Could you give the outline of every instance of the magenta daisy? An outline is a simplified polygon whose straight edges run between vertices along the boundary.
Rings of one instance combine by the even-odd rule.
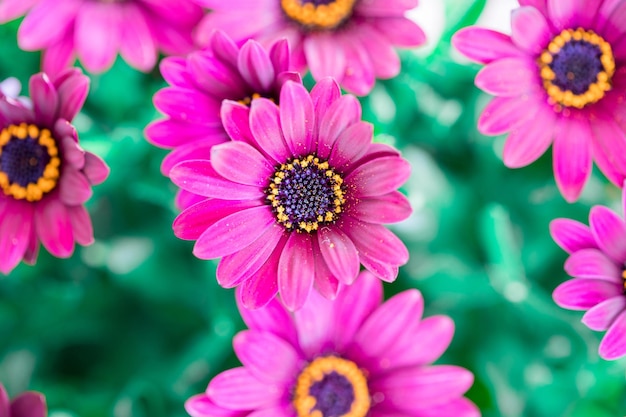
[[[40,241],[49,252],[58,257],[67,257],[72,254],[75,241],[84,246],[93,243],[92,224],[88,213],[83,205],[92,195],[91,186],[102,182],[108,175],[108,168],[100,158],[80,148],[76,132],[70,122],[79,111],[87,95],[89,79],[77,69],[68,69],[52,80],[42,73],[32,76],[30,80],[30,96],[32,108],[10,97],[0,96],[0,272],[7,274],[23,259],[30,264],[36,260]]]
[[[184,406],[192,417],[270,417],[397,417],[401,416],[430,417],[478,417],[480,413],[475,405],[463,396],[473,382],[473,374],[464,368],[447,365],[432,365],[448,347],[454,334],[454,323],[446,316],[434,316],[422,320],[423,300],[419,291],[413,289],[401,293],[382,303],[382,283],[365,271],[350,288],[343,286],[336,300],[331,302],[313,292],[302,309],[291,315],[276,299],[260,310],[249,311],[240,306],[240,312],[249,329],[236,334],[233,344],[235,351],[243,366],[220,373],[210,382],[205,393],[190,398]]]
[[[158,52],[175,55],[189,53],[194,47],[191,32],[203,16],[203,9],[190,0],[0,0],[0,23],[25,15],[18,32],[18,43],[21,49],[32,51],[43,50],[43,71],[53,76],[69,65],[77,58],[88,71],[96,73],[107,70],[113,63],[118,52],[131,67],[148,72],[156,63]]]
[[[164,59],[160,66],[162,75],[171,85],[154,94],[154,105],[168,117],[150,124],[145,131],[146,137],[157,146],[174,149],[163,161],[162,172],[167,175],[175,164],[183,160],[209,158],[211,146],[230,140],[221,122],[220,110],[223,100],[233,100],[247,106],[256,98],[265,97],[278,103],[280,88],[286,80],[301,82],[299,74],[290,70],[289,48],[286,40],[276,41],[267,51],[258,43],[251,40],[240,48],[222,32],[216,30],[211,37],[207,49],[190,53],[187,58],[171,57]],[[195,196],[183,190],[177,200],[179,206],[184,208],[199,199]]]
[[[217,269],[217,281],[224,287],[243,286],[243,304],[253,309],[263,306],[279,292],[285,305],[292,310],[298,309],[305,301],[314,283],[327,298],[334,298],[339,281],[349,285],[356,277],[361,264],[383,280],[394,281],[400,266],[408,261],[408,252],[403,242],[381,224],[405,220],[411,212],[407,199],[396,190],[409,177],[410,165],[392,147],[372,143],[372,125],[361,121],[361,106],[353,95],[341,95],[338,84],[330,78],[316,84],[310,95],[302,85],[291,81],[285,82],[280,94],[280,106],[265,98],[255,99],[250,106],[232,101],[225,101],[222,108],[223,123],[233,141],[213,146],[209,160],[184,161],[172,169],[170,176],[177,185],[190,192],[209,198],[186,209],[174,222],[174,232],[179,238],[195,240],[194,254],[201,259],[222,258]]]
[[[623,218],[604,206],[596,206],[591,209],[589,217],[589,227],[571,219],[556,219],[550,224],[551,233],[556,243],[570,254],[564,266],[566,273],[575,278],[558,285],[553,294],[554,301],[561,307],[573,310],[587,310],[582,319],[583,324],[596,331],[606,331],[599,348],[599,353],[602,358],[612,360],[626,355],[626,223]],[[623,207],[626,210],[626,192],[624,192]]]
[[[10,401],[7,392],[2,383],[0,383],[0,416],[5,417],[47,417],[47,407],[45,397],[40,393],[32,391],[22,393]]]
[[[213,0],[195,0],[200,4],[212,10],[199,25],[197,32],[198,42],[205,44],[212,29],[216,27],[227,32],[238,42],[251,38],[256,39],[265,44],[286,37],[292,49],[294,63],[300,70],[308,66],[316,81],[328,76],[336,78],[343,88],[358,95],[366,95],[372,89],[376,78],[385,79],[395,77],[400,71],[400,60],[393,47],[415,47],[424,43],[426,39],[422,30],[413,22],[404,16],[407,11],[417,7],[418,0],[237,0],[233,1]]]
[[[566,200],[572,202],[577,199],[591,172],[593,158],[601,170],[611,181],[620,186],[626,175],[626,38],[626,2],[618,0],[594,0],[585,2],[556,0],[520,0],[521,7],[512,13],[512,36],[477,27],[464,28],[453,37],[453,44],[466,56],[486,65],[476,76],[476,86],[497,97],[486,106],[478,122],[479,131],[488,135],[497,135],[509,132],[503,152],[504,163],[511,168],[523,167],[536,160],[553,144],[553,161],[556,183]]]

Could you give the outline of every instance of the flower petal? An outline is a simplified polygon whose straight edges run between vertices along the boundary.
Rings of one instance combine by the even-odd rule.
[[[565,271],[571,276],[578,278],[587,278],[600,279],[612,282],[621,283],[621,268],[601,251],[592,247],[591,249],[582,249],[570,255],[564,266]]]
[[[403,194],[397,191],[372,198],[363,198],[358,200],[349,210],[352,216],[364,222],[378,224],[386,224],[399,222],[408,218],[412,211],[409,201]]]
[[[511,132],[507,138],[504,146],[503,155],[503,159],[506,166],[510,168],[518,168],[523,167],[533,162],[541,156],[550,147],[554,133],[555,117],[552,111],[542,111],[542,109],[536,113],[535,117]]]
[[[240,367],[225,371],[217,375],[209,384],[206,393],[218,406],[234,410],[251,410],[259,408],[271,407],[277,403],[281,397],[285,395],[285,389],[283,385],[279,383],[273,383],[263,382],[257,379],[246,368]]]
[[[28,203],[20,201],[9,200],[3,196],[0,199],[0,211],[2,215],[0,219],[0,272],[7,274],[16,267],[23,258],[28,245],[31,234],[31,229],[34,227],[33,222],[33,206]]]
[[[249,122],[250,110],[246,105],[230,100],[223,100],[220,113],[223,126],[229,137],[234,141],[239,141],[250,144],[254,143]]]
[[[577,200],[592,171],[592,161],[591,142],[593,138],[589,123],[586,119],[577,117],[568,118],[564,117],[557,122],[554,139],[553,150],[553,162],[555,178],[556,182],[561,193],[568,202],[573,202]]]
[[[173,223],[173,229],[174,233],[178,238],[186,240],[195,240],[199,238],[205,230],[219,220],[234,213],[244,209],[254,207],[260,205],[256,202],[246,201],[235,201],[215,199],[205,199],[189,207],[177,216]]]
[[[549,43],[552,37],[550,28],[545,16],[540,11],[533,7],[522,7],[513,10],[511,22],[512,30],[511,38],[516,45],[528,52],[537,56],[543,52]]]
[[[233,141],[214,146],[211,150],[211,162],[212,166],[218,174],[231,181],[240,184],[262,187],[264,188],[268,186],[270,177],[274,174],[274,168],[257,149],[244,142]]]
[[[347,217],[340,227],[349,236],[359,252],[359,256],[366,255],[379,262],[398,266],[407,263],[409,256],[408,251],[401,240],[384,226],[361,222],[353,218],[346,216]]]
[[[280,93],[280,103],[279,110],[281,127],[287,144],[294,156],[305,156],[314,150],[314,143],[312,134],[316,119],[314,111],[313,103],[309,94],[303,85],[288,80],[283,86]]]
[[[523,96],[532,92],[539,84],[538,72],[536,63],[526,58],[514,58],[504,58],[490,63],[480,70],[476,76],[475,81],[476,86],[488,93],[496,96],[511,97]]]
[[[120,5],[120,10],[122,14],[122,19],[127,22],[132,22],[132,24],[125,24],[121,32],[120,47],[120,53],[125,60],[132,66],[142,71],[148,71],[155,66],[157,58],[156,46],[145,15],[139,8],[141,6],[131,3],[125,3]]]
[[[34,50],[43,49],[52,45],[62,38],[68,28],[72,23],[83,2],[71,1],[46,0],[37,2],[31,10],[27,13],[18,30],[18,43],[20,48],[26,50]]]
[[[292,317],[276,297],[263,307],[253,310],[246,308],[242,305],[241,290],[238,290],[236,299],[239,311],[244,322],[249,329],[261,332],[269,332],[287,341],[293,345],[297,344],[297,333]]]
[[[571,254],[582,249],[597,248],[597,245],[589,227],[575,220],[561,218],[550,221],[550,233],[555,242],[564,250],[568,253]]]
[[[230,410],[217,406],[207,397],[205,393],[203,393],[191,397],[186,401],[184,406],[186,411],[193,417],[243,417],[248,414],[242,411]]]
[[[319,124],[319,131],[318,156],[324,158],[330,154],[335,145],[336,141],[347,128],[357,123],[360,123],[362,113],[359,101],[353,95],[345,95],[340,97],[332,103],[325,113]],[[349,135],[343,139],[350,139]]]
[[[597,331],[604,331],[608,329],[622,311],[626,311],[626,297],[619,295],[618,296],[608,299],[596,305],[588,310],[584,315],[581,322],[591,329]]]
[[[250,111],[250,128],[254,137],[260,148],[264,150],[273,160],[280,164],[286,162],[292,155],[285,141],[280,124],[280,118],[278,106],[269,100],[264,98],[260,98],[252,101]]]
[[[488,64],[499,59],[513,57],[520,57],[524,54],[518,49],[509,36],[492,30],[478,27],[467,27],[456,32],[452,38],[452,45],[465,56],[473,60],[484,64]]]
[[[564,308],[572,310],[587,310],[603,301],[622,294],[622,285],[604,280],[576,278],[565,282],[559,285],[553,292],[553,298],[557,305]]]
[[[380,196],[397,190],[400,186],[406,182],[410,175],[411,168],[409,162],[401,158],[393,156],[381,157],[365,163],[357,167],[345,178],[345,182],[350,187],[348,196],[351,198],[372,197]]]
[[[323,297],[315,291],[311,291],[304,305],[299,309],[293,313],[298,335],[298,344],[302,350],[305,358],[309,359],[333,349],[331,345],[331,338],[336,326],[333,315],[333,307],[334,303]]]
[[[69,206],[75,206],[83,204],[90,199],[93,193],[90,183],[82,172],[76,170],[69,166],[64,169],[59,181],[59,196],[62,201]]]
[[[602,340],[599,347],[599,356],[606,360],[614,360],[626,355],[626,311],[622,311],[617,317],[611,325]]]
[[[287,309],[294,311],[302,307],[310,292],[314,281],[314,263],[312,255],[312,241],[310,235],[303,235],[296,233],[292,233],[288,240],[281,254],[278,269],[278,283],[280,295],[283,302]]]
[[[76,17],[74,42],[77,54],[81,62],[89,72],[101,72],[112,66],[120,46],[121,36],[121,31],[124,26],[119,8],[113,4],[98,2],[83,2],[80,11]]]
[[[77,205],[79,206],[68,207],[74,238],[76,242],[84,246],[91,245],[94,241],[93,228],[90,215],[83,205]]]
[[[249,85],[259,93],[265,92],[270,90],[275,79],[275,74],[273,65],[267,52],[259,43],[253,40],[248,40],[241,48],[238,58],[238,68],[242,76]]]
[[[49,79],[47,75],[43,73],[32,75],[29,82],[29,88],[30,96],[33,102],[33,106],[36,118],[43,126],[52,127],[54,124],[58,109],[58,96],[53,84]]]
[[[331,77],[341,81],[345,71],[346,61],[345,56],[341,50],[337,48],[336,38],[332,32],[313,32],[303,40],[303,44],[304,52],[312,75],[315,80],[319,80],[325,77]]]
[[[13,399],[10,406],[10,415],[13,417],[46,417],[48,413],[46,401],[43,394],[36,392],[24,392]]]
[[[316,243],[319,247],[324,260],[333,276],[343,283],[349,285],[355,280],[359,272],[360,263],[357,250],[350,238],[339,229],[335,227],[322,227],[317,234],[318,239]]]
[[[58,199],[53,196],[49,196],[40,201],[35,210],[35,226],[39,237],[44,247],[53,255],[62,258],[68,257],[73,253],[74,247],[74,240],[70,216],[66,206]]]
[[[547,4],[548,14],[552,23],[558,31],[578,26],[576,20],[579,14],[584,14],[582,4],[576,1],[547,0]],[[586,11],[586,3],[584,6]],[[591,11],[592,9],[587,9]]]
[[[622,218],[609,209],[603,206],[593,206],[590,212],[589,219],[592,233],[601,250],[619,264],[623,264],[626,260],[626,224]]]
[[[478,123],[478,130],[485,135],[499,135],[511,131],[528,122],[538,109],[536,105],[536,98],[532,95],[525,95],[520,97],[496,97],[491,100],[484,109],[479,118]]]
[[[261,268],[254,274],[252,278],[243,282],[241,286],[241,303],[245,308],[252,309],[257,309],[266,306],[271,300],[275,299],[278,289],[278,280],[277,280],[280,255],[287,239],[283,238],[272,254]]]
[[[374,125],[366,122],[358,121],[341,132],[334,143],[329,159],[330,166],[340,170],[346,169],[357,160],[364,156],[368,148],[372,141]],[[327,145],[328,141],[323,141],[323,144]]]

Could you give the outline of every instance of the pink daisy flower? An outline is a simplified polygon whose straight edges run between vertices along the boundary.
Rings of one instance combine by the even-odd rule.
[[[18,43],[21,49],[32,51],[43,50],[43,71],[52,75],[71,65],[77,57],[87,70],[94,73],[102,72],[111,67],[118,52],[130,66],[143,71],[150,71],[156,63],[158,51],[168,54],[186,54],[195,47],[190,34],[203,15],[202,8],[189,0],[5,0],[0,2],[0,23],[25,15],[18,32]]]
[[[550,226],[551,234],[556,243],[570,255],[564,266],[566,273],[575,278],[558,285],[553,294],[554,301],[561,307],[573,310],[587,310],[581,321],[591,329],[597,331],[606,331],[599,348],[599,353],[602,358],[612,360],[626,355],[626,223],[623,218],[604,206],[596,206],[591,209],[589,217],[589,227],[571,219],[555,219]],[[623,192],[623,207],[626,211],[626,192]]]
[[[33,75],[30,80],[30,96],[32,108],[15,99],[0,94],[0,272],[7,274],[23,259],[30,264],[36,260],[40,241],[49,252],[58,257],[67,257],[72,254],[75,241],[82,245],[90,245],[93,241],[92,224],[88,213],[83,205],[92,195],[91,186],[102,182],[108,175],[108,168],[100,158],[80,148],[76,132],[70,122],[80,109],[87,95],[89,79],[77,69],[68,69],[52,80],[44,73]]]
[[[11,401],[9,399],[8,394],[2,383],[0,383],[0,416],[5,417],[47,417],[47,407],[45,397],[40,393],[31,391],[20,394]]]
[[[174,222],[174,232],[179,238],[195,240],[194,254],[201,259],[222,258],[217,269],[217,281],[224,287],[242,286],[243,304],[249,308],[257,308],[267,304],[279,291],[285,304],[291,311],[301,307],[314,284],[327,298],[334,298],[340,281],[349,285],[357,276],[361,264],[383,280],[394,281],[400,266],[408,261],[408,252],[402,241],[381,224],[405,220],[411,211],[408,201],[397,189],[409,177],[410,165],[392,147],[372,143],[372,125],[361,121],[361,108],[357,99],[350,95],[341,96],[339,86],[331,79],[324,79],[310,93],[300,84],[288,80],[281,89],[279,107],[269,99],[258,98],[249,106],[233,101],[225,101],[222,107],[222,121],[232,141],[213,146],[209,160],[193,160],[182,162],[173,168],[169,175],[175,184],[188,191],[209,198],[184,210]]]
[[[184,407],[192,417],[270,417],[396,417],[400,416],[431,417],[475,417],[481,415],[476,406],[463,395],[473,383],[473,374],[464,368],[447,365],[430,365],[448,348],[454,333],[454,322],[446,316],[434,316],[422,320],[423,300],[419,290],[407,290],[382,303],[382,283],[365,271],[351,287],[343,287],[335,301],[330,302],[314,292],[301,310],[291,315],[276,299],[260,310],[249,311],[240,306],[240,312],[249,329],[236,334],[233,344],[235,351],[243,366],[220,373],[210,382],[206,391],[189,399]]]
[[[198,43],[205,44],[212,29],[218,28],[228,32],[237,42],[253,38],[265,44],[281,38],[287,38],[292,49],[293,61],[297,68],[304,69],[307,65],[316,81],[324,77],[334,77],[346,90],[359,95],[367,95],[372,88],[376,78],[386,79],[394,77],[400,72],[400,60],[393,47],[415,47],[424,43],[426,39],[423,31],[413,22],[404,16],[407,11],[417,7],[418,0],[236,0],[232,1],[214,0],[194,0],[211,10],[197,28]]]
[[[478,128],[483,134],[492,135],[508,134],[503,153],[504,163],[511,168],[523,167],[535,161],[552,145],[554,173],[558,188],[567,201],[572,202],[577,199],[592,170],[592,159],[611,181],[620,186],[626,175],[626,10],[626,2],[618,0],[565,1],[561,0],[520,0],[521,7],[512,12],[512,36],[477,27],[464,28],[453,37],[453,45],[469,58],[487,65],[476,76],[476,85],[487,93],[497,96],[486,106],[478,122]]]
[[[220,110],[223,100],[232,100],[248,106],[255,98],[264,97],[278,103],[280,88],[286,80],[301,82],[300,75],[290,70],[289,48],[286,40],[277,41],[267,51],[257,42],[250,40],[240,48],[222,32],[216,30],[211,37],[207,49],[190,53],[186,58],[170,57],[163,60],[160,66],[162,75],[170,85],[155,94],[154,105],[168,117],[152,123],[145,130],[146,137],[155,145],[174,150],[163,160],[162,173],[167,176],[174,165],[184,160],[209,158],[211,146],[230,140],[221,122]],[[178,206],[184,208],[197,201],[199,197],[182,190],[177,199]]]

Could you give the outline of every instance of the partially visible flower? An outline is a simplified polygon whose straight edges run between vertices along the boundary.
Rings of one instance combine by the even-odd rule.
[[[220,113],[222,102],[232,100],[249,107],[256,98],[263,97],[278,103],[280,88],[287,79],[301,82],[299,74],[290,70],[289,48],[286,40],[276,41],[267,51],[255,41],[248,41],[240,49],[223,32],[215,31],[211,37],[207,48],[190,54],[186,58],[170,57],[163,60],[160,66],[162,75],[171,86],[164,88],[154,95],[154,105],[167,115],[166,119],[151,123],[145,130],[146,137],[157,146],[174,149],[163,161],[162,172],[167,175],[176,163],[187,160],[209,158],[211,146],[230,140],[222,124]],[[184,208],[199,199],[182,190],[177,200],[179,206]],[[247,110],[240,115],[247,118]]]
[[[10,401],[8,395],[2,383],[0,383],[0,416],[5,417],[47,417],[47,407],[45,397],[40,393],[31,391],[22,393]]]
[[[118,52],[129,65],[144,72],[154,68],[159,51],[169,55],[185,54],[194,49],[191,33],[203,15],[203,9],[190,0],[2,0],[0,4],[0,24],[25,15],[18,32],[18,43],[21,49],[32,51],[43,50],[43,71],[52,76],[71,65],[77,57],[87,70],[94,73],[102,72],[112,66]]]
[[[288,80],[280,91],[280,107],[265,97],[252,100],[251,107],[234,101],[225,101],[222,107],[222,121],[232,141],[213,146],[208,160],[189,160],[176,165],[169,174],[174,183],[185,190],[209,198],[185,209],[174,222],[174,232],[179,238],[195,240],[194,254],[201,259],[222,258],[217,269],[217,280],[224,287],[243,286],[243,303],[250,308],[258,308],[266,304],[279,292],[285,305],[292,310],[298,309],[305,301],[313,285],[328,298],[334,298],[340,281],[349,285],[357,276],[361,264],[383,280],[394,281],[399,267],[408,261],[408,252],[403,242],[382,225],[407,219],[411,211],[408,200],[396,189],[409,178],[410,165],[394,148],[372,142],[373,125],[361,121],[361,108],[358,100],[352,95],[341,96],[339,87],[333,79],[324,79],[309,93],[302,85]]]
[[[476,406],[463,395],[473,383],[473,374],[460,366],[432,365],[448,347],[454,334],[454,323],[446,316],[434,316],[422,320],[423,300],[419,290],[407,290],[382,303],[382,283],[367,272],[363,272],[351,287],[343,287],[334,303],[313,292],[301,311],[291,314],[276,300],[259,310],[250,311],[240,306],[240,312],[249,329],[236,334],[233,343],[234,349],[243,366],[228,370],[216,376],[209,384],[206,392],[190,398],[184,406],[192,417],[234,416],[243,417],[271,416],[276,417],[395,417],[399,416],[448,417],[475,417],[481,415]]]
[[[512,36],[477,27],[464,28],[455,35],[452,44],[469,58],[487,65],[476,76],[476,86],[497,97],[486,106],[478,122],[478,128],[483,134],[494,135],[509,133],[503,152],[504,163],[511,168],[524,167],[539,158],[552,144],[554,174],[558,188],[567,201],[572,202],[577,199],[592,170],[592,159],[611,181],[620,186],[626,175],[626,41],[626,1],[604,0],[580,1],[566,0],[519,0],[521,8],[512,11]]]
[[[68,69],[52,80],[44,72],[32,76],[29,85],[32,108],[28,107],[22,102],[6,96],[0,96],[0,272],[7,274],[23,259],[30,264],[36,261],[40,241],[49,252],[58,257],[67,257],[72,254],[75,241],[84,246],[93,243],[93,232],[90,217],[83,205],[92,195],[91,186],[105,180],[109,172],[108,168],[100,158],[89,152],[85,152],[78,144],[77,134],[70,122],[80,109],[87,95],[89,79],[77,69]]]
[[[591,209],[589,217],[590,228],[571,219],[556,219],[550,225],[552,237],[558,245],[570,254],[564,266],[566,273],[575,278],[561,284],[554,290],[553,297],[556,303],[561,307],[573,310],[587,310],[581,321],[592,330],[606,332],[599,347],[599,353],[602,358],[612,360],[626,355],[626,223],[623,218],[604,206],[596,206]],[[626,210],[626,186],[624,190],[623,210]]]
[[[223,29],[238,42],[251,38],[266,44],[282,38],[288,38],[291,47],[294,63],[298,69],[310,68],[312,76],[317,80],[327,77],[334,77],[347,91],[360,95],[368,94],[377,78],[386,79],[394,77],[400,72],[400,61],[394,47],[417,47],[427,40],[421,28],[404,16],[407,11],[417,7],[418,0],[239,0],[232,2],[221,0],[194,0],[200,4],[212,10],[197,27],[197,39],[202,44],[206,43],[213,28]]]

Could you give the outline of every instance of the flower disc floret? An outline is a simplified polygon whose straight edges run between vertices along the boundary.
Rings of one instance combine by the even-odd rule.
[[[322,30],[335,29],[350,17],[355,6],[356,0],[280,0],[282,9],[286,16],[309,30]]]

